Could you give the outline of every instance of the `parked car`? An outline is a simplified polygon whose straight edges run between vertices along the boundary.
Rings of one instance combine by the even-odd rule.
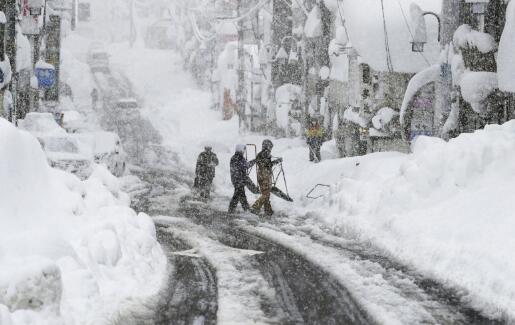
[[[91,126],[88,124],[85,116],[79,112],[74,110],[63,111],[63,128],[69,133],[85,133],[91,131]]]
[[[145,45],[147,48],[166,49],[175,49],[177,46],[176,39],[177,41],[177,32],[173,20],[169,19],[162,19],[157,21],[147,28],[145,39]]]
[[[104,131],[96,131],[76,135],[79,140],[92,150],[94,163],[105,165],[113,175],[119,177],[124,175],[126,168],[126,164],[127,156],[124,151],[120,138],[116,133]]]
[[[46,154],[49,163],[51,167],[63,170],[76,175],[77,176],[82,179],[86,179],[91,175],[93,162],[90,153],[84,150],[82,150],[78,140],[75,138],[67,134],[63,134],[61,135],[55,135],[39,136],[38,139],[42,147]]]
[[[136,99],[134,98],[124,98],[117,100],[113,105],[113,110],[114,110],[116,114],[118,114],[122,115],[126,117],[139,117],[140,113],[139,112],[139,105]]]
[[[108,73],[109,71],[109,55],[102,44],[98,43],[93,43],[90,48],[88,52],[87,62],[90,68],[93,73],[97,72]]]
[[[38,113],[32,112],[27,114],[23,120],[18,121],[19,128],[28,131],[36,136],[43,135],[55,135],[66,134],[66,131],[57,123],[55,114],[49,113]]]

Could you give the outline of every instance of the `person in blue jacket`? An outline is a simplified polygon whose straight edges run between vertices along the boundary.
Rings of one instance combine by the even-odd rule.
[[[245,188],[249,178],[248,175],[248,170],[254,165],[255,161],[248,162],[244,156],[244,153],[246,149],[245,145],[240,144],[236,146],[235,154],[232,157],[230,163],[231,180],[234,187],[234,194],[230,202],[229,209],[229,213],[234,213],[238,203],[241,203],[242,207],[246,212],[250,207],[246,197]]]

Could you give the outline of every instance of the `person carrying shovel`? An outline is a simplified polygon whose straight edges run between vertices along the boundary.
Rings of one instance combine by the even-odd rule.
[[[311,162],[319,163],[321,160],[321,149],[323,142],[325,133],[323,129],[317,119],[312,119],[308,128],[306,132],[306,136],[307,142],[309,149],[309,158]]]
[[[248,170],[255,164],[254,160],[248,162],[244,156],[246,146],[242,144],[236,146],[235,153],[231,159],[230,163],[231,181],[234,187],[234,194],[232,199],[230,203],[228,212],[231,214],[235,212],[238,203],[241,203],[243,210],[246,211],[250,209],[247,199],[245,191],[245,186],[247,186],[249,181]]]
[[[270,197],[273,185],[273,166],[282,162],[282,158],[279,158],[273,161],[272,160],[271,152],[274,144],[268,139],[263,141],[262,146],[262,151],[256,156],[257,174],[258,183],[261,193],[261,195],[251,208],[251,212],[258,215],[264,205],[265,216],[272,216],[274,212],[273,212],[270,201]]]

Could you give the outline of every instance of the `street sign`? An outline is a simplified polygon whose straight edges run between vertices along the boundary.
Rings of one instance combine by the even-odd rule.
[[[47,65],[43,66],[39,66],[41,67],[36,66],[35,73],[38,80],[38,84],[40,88],[46,89],[50,89],[51,88],[55,85],[56,81],[56,71],[54,67],[50,65]]]

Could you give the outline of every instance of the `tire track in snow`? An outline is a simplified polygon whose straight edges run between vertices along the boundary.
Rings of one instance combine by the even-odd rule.
[[[355,238],[345,238],[328,234],[314,225],[309,225],[309,221],[304,218],[296,220],[283,216],[277,216],[272,224],[250,225],[246,222],[238,222],[245,230],[291,248],[299,254],[304,256],[332,274],[345,284],[354,295],[380,323],[389,324],[490,324],[502,324],[502,322],[491,320],[483,316],[478,312],[468,307],[461,301],[458,293],[407,268],[399,263],[394,262],[378,250]]]
[[[217,316],[218,324],[230,325],[253,324],[285,324],[285,316],[276,297],[276,291],[269,284],[259,270],[258,266],[253,257],[262,253],[256,251],[235,249],[221,244],[213,233],[206,228],[192,223],[184,219],[167,218],[165,222],[174,222],[165,231],[175,237],[179,238],[195,249],[199,255],[203,256],[216,270],[218,289],[218,311]]]
[[[157,231],[159,240],[168,255],[169,263],[171,269],[167,288],[165,288],[161,301],[155,311],[152,324],[157,325],[181,325],[192,324],[213,325],[217,323],[217,292],[216,279],[213,275],[214,271],[207,261],[191,251],[187,251],[189,248],[186,244],[178,240],[162,229],[158,228]]]

